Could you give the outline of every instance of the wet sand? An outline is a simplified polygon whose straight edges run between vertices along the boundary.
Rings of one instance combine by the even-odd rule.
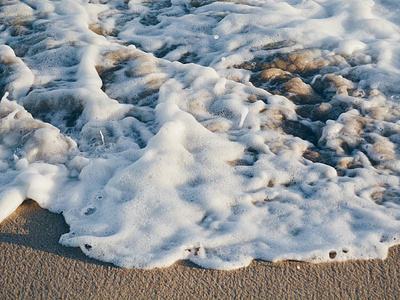
[[[221,299],[243,298],[258,299],[396,299],[400,297],[400,246],[392,247],[386,260],[355,261],[315,264],[297,262],[285,262],[273,263],[261,261],[255,261],[248,267],[233,271],[222,271],[203,269],[187,261],[181,261],[169,268],[149,270],[123,269],[88,258],[79,249],[64,247],[58,244],[59,236],[68,231],[68,227],[61,216],[42,209],[33,201],[25,201],[23,205],[0,225],[0,299],[208,299],[212,298]]]

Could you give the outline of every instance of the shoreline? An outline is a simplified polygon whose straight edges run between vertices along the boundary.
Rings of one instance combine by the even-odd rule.
[[[203,269],[188,261],[180,261],[168,268],[147,270],[131,269],[124,269],[89,258],[77,248],[70,248],[59,245],[58,238],[69,229],[61,216],[40,208],[33,200],[24,202],[16,211],[0,224],[0,299],[96,299],[100,298],[129,299],[180,299],[184,298],[205,299],[216,298],[220,299],[237,298],[268,299],[282,298],[289,299],[355,299],[359,298],[396,299],[400,293],[400,245],[390,248],[387,259],[361,260],[313,264],[302,262],[284,261],[275,263],[255,260],[247,267],[231,271]]]

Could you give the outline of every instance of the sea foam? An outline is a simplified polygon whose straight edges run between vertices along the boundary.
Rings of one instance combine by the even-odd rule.
[[[399,5],[393,1],[250,0],[238,1],[185,0],[155,1],[11,0],[2,5],[0,13],[0,93],[4,94],[0,106],[0,221],[5,220],[26,198],[34,199],[41,207],[63,215],[71,230],[59,239],[62,245],[81,248],[88,256],[128,268],[166,267],[181,259],[187,259],[205,268],[233,269],[248,265],[253,259],[322,262],[386,257],[388,248],[400,242],[400,32]]]

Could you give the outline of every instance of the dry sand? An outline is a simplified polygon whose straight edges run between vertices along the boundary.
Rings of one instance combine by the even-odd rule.
[[[275,263],[255,261],[248,267],[233,271],[220,271],[204,269],[185,261],[179,262],[170,268],[150,270],[123,269],[88,258],[78,249],[64,247],[58,244],[59,236],[69,230],[61,216],[42,209],[34,201],[26,201],[19,209],[0,225],[0,299],[167,299],[208,299],[212,298],[223,299],[242,298],[262,299],[400,299],[400,247],[390,248],[388,260],[353,261],[338,263],[312,264],[297,262],[283,262]]]

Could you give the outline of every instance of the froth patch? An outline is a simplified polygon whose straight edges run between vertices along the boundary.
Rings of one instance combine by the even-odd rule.
[[[13,99],[18,99],[26,95],[33,84],[34,80],[34,76],[30,69],[28,68],[20,58],[16,57],[14,51],[8,46],[4,45],[0,47],[0,61],[1,63],[0,68],[1,72],[0,79],[0,92],[8,92]]]
[[[0,12],[0,16],[5,17],[9,17],[28,16],[32,16],[34,13],[34,9],[28,5],[23,3],[15,3],[17,4],[3,5],[1,8]]]
[[[316,262],[366,258],[384,258],[388,247],[398,242],[400,213],[398,207],[400,191],[399,172],[400,114],[398,80],[398,32],[374,12],[383,4],[359,1],[319,3],[300,1],[273,2],[245,1],[95,1],[30,2],[31,9],[20,1],[9,2],[20,6],[1,7],[5,22],[0,24],[1,56],[0,88],[9,93],[10,101],[5,98],[0,105],[0,220],[8,215],[28,196],[54,212],[62,212],[71,230],[59,240],[65,245],[79,247],[89,256],[125,267],[150,268],[168,266],[180,259],[188,259],[204,267],[230,269],[248,265],[252,259],[279,260],[292,259]]]
[[[28,162],[43,161],[54,163],[66,162],[67,158],[66,156],[68,152],[76,147],[76,143],[70,138],[62,136],[57,128],[50,125],[34,119],[23,107],[14,102],[9,101],[6,97],[3,97],[0,104],[0,116],[2,117],[0,123],[0,136],[2,143],[14,150],[14,155],[18,158],[26,158]]]

